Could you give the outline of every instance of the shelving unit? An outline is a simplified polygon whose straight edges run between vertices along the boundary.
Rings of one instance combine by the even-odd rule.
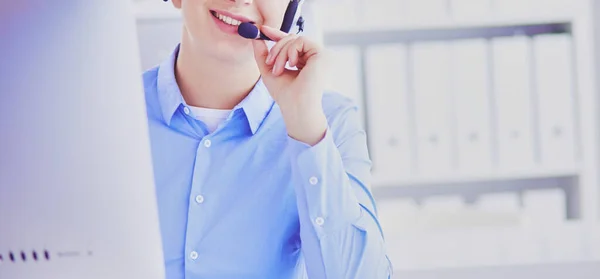
[[[600,254],[592,252],[600,249],[600,242],[591,240],[599,229],[600,204],[599,157],[598,84],[600,59],[596,54],[600,49],[597,45],[600,28],[594,15],[600,15],[600,2],[589,0],[564,1],[555,5],[550,4],[557,1],[521,0],[489,0],[492,5],[501,1],[520,4],[531,3],[530,8],[513,13],[509,10],[466,17],[452,15],[452,0],[445,1],[447,15],[438,18],[411,16],[398,20],[389,20],[392,15],[405,16],[401,11],[402,5],[413,0],[386,1],[348,0],[326,2],[318,9],[323,22],[335,23],[324,30],[324,42],[333,50],[336,60],[345,63],[339,67],[340,81],[346,83],[354,76],[359,76],[357,92],[349,89],[348,96],[354,98],[364,113],[364,125],[369,137],[369,146],[375,167],[372,188],[381,208],[380,212],[390,254],[396,270],[435,270],[435,274],[447,274],[443,268],[495,266],[508,266],[508,270],[523,264],[563,263],[598,260]],[[443,172],[420,171],[415,162],[418,158],[415,132],[420,123],[415,117],[414,92],[409,85],[405,92],[397,91],[405,97],[375,98],[369,88],[369,56],[380,47],[386,51],[396,48],[402,58],[389,57],[395,63],[410,63],[413,59],[411,49],[412,45],[427,42],[451,42],[476,39],[483,39],[488,45],[493,39],[523,36],[530,38],[549,34],[564,34],[570,37],[574,72],[573,89],[574,160],[559,166],[532,165],[509,169],[497,166],[498,150],[491,156],[493,161],[488,168],[456,168]],[[493,220],[498,217],[478,208],[488,206],[477,201],[493,196],[506,206],[495,213],[508,211],[507,218],[524,218],[511,225],[503,224],[501,218],[496,219],[498,223],[490,227],[486,225],[468,225],[434,229],[419,227],[418,223],[433,217],[442,223],[471,218],[470,213],[481,214],[480,218]],[[409,111],[404,116],[394,118],[396,127],[387,126],[392,136],[387,139],[378,138],[386,133],[372,128],[388,111],[376,107],[386,100],[411,104],[397,107],[396,111]],[[535,214],[525,204],[534,193],[551,194],[563,193],[565,219],[549,224],[539,216],[550,215],[557,220],[563,218],[561,207],[538,202]],[[388,161],[390,153],[402,158],[394,171],[381,172],[376,169],[382,152]],[[396,83],[410,82],[411,70],[399,69],[396,77],[387,74],[374,80],[397,78]],[[394,142],[407,145],[401,151],[377,152],[377,144],[383,145]],[[442,198],[436,206],[428,207],[427,201]],[[536,139],[534,148],[539,160],[539,135]],[[486,1],[458,0],[471,5]],[[448,205],[463,202],[460,210]],[[353,66],[362,70],[357,73],[346,69]],[[379,6],[385,8],[375,12],[367,9]],[[339,88],[347,91],[349,86],[343,83]],[[533,124],[539,128],[540,119],[534,119]],[[426,0],[427,4],[446,0]],[[492,46],[487,46],[488,55],[492,54]],[[512,200],[519,200],[519,205],[513,205]],[[373,18],[374,14],[386,19]],[[383,71],[373,74],[379,76]]]
[[[432,20],[426,17],[422,20],[411,18],[404,20],[391,20],[396,24],[382,25],[380,19],[369,19],[368,14],[378,14],[364,10],[367,5],[383,5],[384,0],[367,3],[361,0],[343,2],[358,10],[350,12],[348,6],[342,11],[332,12],[326,8],[337,9],[329,3],[325,3],[319,15],[327,18],[328,22],[345,22],[345,25],[335,25],[325,30],[325,43],[336,51],[354,50],[359,56],[358,67],[364,69],[367,62],[366,54],[370,47],[403,45],[409,48],[415,43],[428,42],[451,42],[469,39],[483,39],[489,42],[495,38],[521,36],[529,38],[547,34],[565,34],[571,38],[574,64],[574,102],[575,147],[576,160],[559,168],[537,165],[508,170],[496,167],[485,170],[454,169],[443,173],[420,173],[413,168],[408,172],[398,169],[398,172],[383,174],[374,170],[373,190],[378,198],[383,199],[398,197],[419,197],[440,194],[438,190],[444,187],[468,193],[481,192],[503,192],[511,189],[512,185],[519,185],[512,188],[515,192],[538,188],[546,181],[551,180],[569,184],[544,184],[563,188],[580,196],[576,199],[570,199],[569,207],[580,207],[584,219],[598,220],[600,197],[598,178],[598,140],[596,136],[598,124],[596,109],[596,96],[597,88],[595,82],[596,71],[593,57],[595,57],[593,36],[594,26],[593,18],[594,2],[582,0],[559,3],[552,9],[542,9],[549,6],[537,1],[539,9],[523,10],[513,14],[505,12],[500,14],[490,12],[483,16],[460,17],[451,15],[451,4],[447,8],[448,14]],[[360,94],[353,96],[364,112],[364,124],[372,142],[382,142],[373,139],[374,134],[369,119],[379,112],[370,110],[369,103],[372,97],[368,89],[368,72],[364,70],[360,72]],[[409,141],[410,147],[403,150],[414,150],[416,146],[414,136]],[[407,101],[412,101],[415,93],[409,89]],[[408,121],[416,126],[414,115],[410,115]],[[355,20],[347,21],[348,14],[357,16]],[[400,10],[402,3],[397,3],[393,7]],[[373,157],[376,166],[378,158]],[[451,194],[452,190],[442,191]],[[411,162],[417,157],[412,155]],[[381,12],[388,15],[392,12]]]

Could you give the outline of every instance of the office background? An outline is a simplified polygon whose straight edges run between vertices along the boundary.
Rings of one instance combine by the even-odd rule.
[[[372,187],[376,196],[390,256],[396,270],[404,271],[600,261],[600,184],[598,94],[598,45],[600,4],[591,0],[308,0],[304,10],[308,25],[305,34],[326,44],[336,62],[333,66],[330,88],[354,99],[361,109],[374,165]],[[156,0],[133,0],[136,9],[143,68],[147,69],[159,63],[171,52],[181,36],[181,18],[171,4]]]

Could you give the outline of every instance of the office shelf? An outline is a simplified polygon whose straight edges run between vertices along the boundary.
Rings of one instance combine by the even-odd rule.
[[[387,32],[394,31],[398,32],[407,31],[426,31],[430,30],[449,31],[455,31],[463,29],[482,28],[493,28],[515,26],[545,25],[552,24],[570,22],[576,17],[570,13],[566,12],[564,13],[549,15],[540,15],[512,17],[498,17],[475,19],[459,19],[435,20],[419,22],[408,22],[400,24],[383,26],[370,26],[367,24],[363,24],[350,28],[341,28],[332,29],[324,28],[325,36],[336,34],[346,34],[350,35],[357,34],[361,34],[371,32]]]
[[[439,40],[452,40],[476,38],[492,38],[506,36],[523,35],[532,36],[540,34],[567,33],[571,31],[571,20],[566,18],[562,19],[556,18],[556,19],[545,21],[530,21],[514,22],[503,24],[498,23],[490,24],[481,23],[473,24],[455,25],[451,28],[447,26],[434,24],[427,26],[423,26],[412,28],[391,28],[372,30],[337,31],[325,33],[325,43],[330,46],[351,44],[365,46],[381,44],[422,41]]]
[[[501,171],[503,170],[495,171],[467,173],[462,173],[458,172],[449,174],[438,175],[434,174],[409,176],[405,177],[387,177],[374,175],[372,185],[375,188],[406,187],[430,185],[450,185],[476,183],[489,182],[494,182],[539,179],[544,178],[577,177],[580,173],[580,168],[576,166],[571,167],[550,169],[551,168],[539,168]]]

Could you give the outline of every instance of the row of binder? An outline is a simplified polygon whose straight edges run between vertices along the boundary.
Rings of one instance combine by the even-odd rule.
[[[565,213],[567,209],[565,193],[559,188],[526,191],[520,195],[516,193],[494,193],[483,195],[473,204],[466,205],[461,196],[442,196],[432,197],[419,204],[409,199],[386,199],[378,201],[379,220],[386,235],[386,243],[394,266],[398,269],[425,269],[429,268],[537,263],[544,262],[600,260],[600,226],[596,225],[591,226],[577,220],[567,220]]]
[[[378,201],[380,221],[386,234],[393,235],[407,230],[422,229],[441,229],[492,226],[500,227],[515,226],[538,226],[559,224],[567,221],[567,196],[564,190],[558,187],[525,191],[520,193],[514,192],[490,193],[480,195],[476,200],[471,203],[467,204],[464,197],[459,194],[451,195],[430,196],[418,202],[410,198],[389,198]]]
[[[577,159],[577,119],[575,78],[571,37],[567,34],[544,34],[532,37],[522,36],[468,39],[452,41],[427,41],[408,44],[383,44],[366,47],[362,53],[359,47],[339,46],[330,48],[334,61],[331,88],[354,99],[365,115],[363,125],[367,131],[374,172],[383,177],[402,177],[418,174],[484,173],[491,170],[516,171],[544,168],[557,169],[573,167]]]
[[[574,6],[573,1],[563,0],[336,0],[326,2],[321,13],[327,23],[324,28],[328,30],[342,30],[360,28],[385,27],[402,26],[413,23],[482,19],[497,18],[509,19],[523,17],[557,15],[564,14]]]

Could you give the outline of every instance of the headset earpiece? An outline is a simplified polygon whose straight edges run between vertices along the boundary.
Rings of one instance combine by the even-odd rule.
[[[286,10],[281,28],[281,31],[288,33],[292,33],[292,27],[297,27],[296,34],[303,32],[305,25],[305,21],[301,14],[302,7],[304,0],[291,0]]]

